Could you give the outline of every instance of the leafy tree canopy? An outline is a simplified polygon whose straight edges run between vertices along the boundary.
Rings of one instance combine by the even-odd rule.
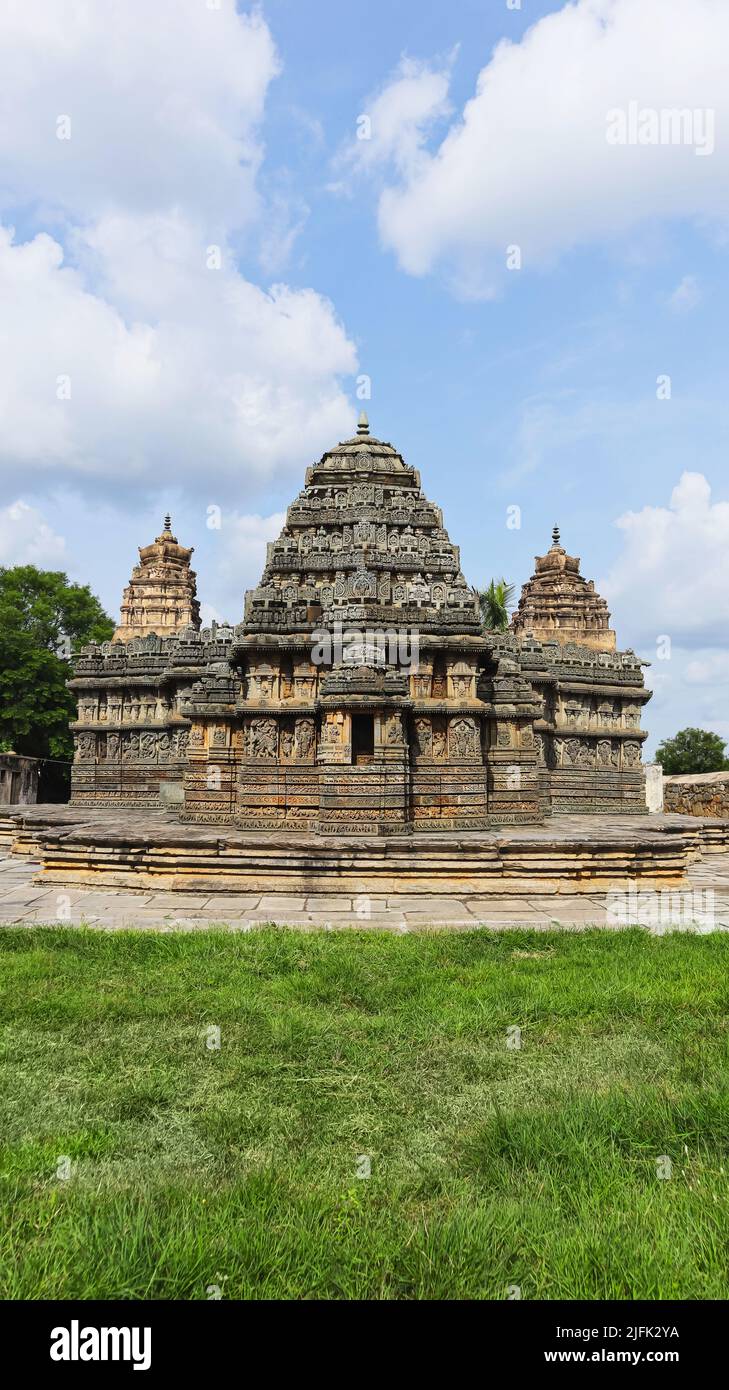
[[[673,775],[710,772],[729,769],[729,761],[725,755],[725,742],[719,735],[696,728],[690,727],[680,731],[674,738],[664,740],[659,746],[656,753],[656,760],[661,764],[666,775]]]
[[[106,641],[113,635],[114,625],[89,587],[70,583],[65,573],[44,571],[30,565],[0,569],[0,746],[29,756],[70,760],[74,747],[67,723],[75,716],[76,703],[65,682],[73,675],[73,655],[89,641]]]
[[[513,602],[516,585],[507,583],[503,578],[497,581],[492,579],[487,589],[483,590],[475,589],[474,591],[478,599],[481,616],[482,626],[485,631],[503,631],[508,627],[510,619],[510,612]]]

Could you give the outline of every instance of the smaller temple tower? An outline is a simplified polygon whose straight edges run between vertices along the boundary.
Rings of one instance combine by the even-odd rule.
[[[114,634],[113,641],[125,641],[153,633],[159,636],[171,635],[185,628],[200,629],[200,606],[196,596],[196,573],[189,568],[193,549],[181,546],[171,530],[171,519],[167,514],[161,534],[151,544],[139,548],[140,563],[134,567],[129,584],[124,591],[119,625]]]
[[[578,643],[595,651],[612,652],[616,651],[616,634],[610,627],[610,616],[606,602],[595,590],[594,582],[585,580],[580,571],[580,558],[568,555],[561,544],[559,528],[555,526],[552,533],[552,544],[546,555],[535,557],[536,571],[523,587],[517,610],[512,621],[512,630],[521,636],[530,635],[541,641],[557,640],[561,644]]]
[[[524,586],[511,628],[517,638],[521,664],[543,699],[543,715],[535,724],[543,799],[555,813],[642,813],[646,811],[641,745],[647,736],[640,726],[641,708],[651,696],[644,684],[641,662],[632,650],[619,651],[606,602],[580,573],[580,559],[566,553],[555,525],[548,554],[536,558],[536,571]]]

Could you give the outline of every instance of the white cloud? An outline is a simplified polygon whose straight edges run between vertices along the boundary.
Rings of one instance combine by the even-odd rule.
[[[651,754],[662,739],[674,736],[680,729],[691,726],[714,732],[729,740],[729,725],[726,688],[729,677],[729,651],[709,648],[699,650],[674,647],[669,660],[657,660],[654,651],[640,653],[651,657],[652,665],[646,673],[646,684],[655,691],[647,708],[643,722],[650,734],[649,745]]]
[[[211,627],[214,620],[217,624],[222,624],[227,621],[224,617],[214,606],[207,602],[203,602],[200,606],[200,611],[201,625],[203,629]]]
[[[623,550],[607,578],[597,585],[613,608],[619,608],[629,623],[633,645],[654,647],[658,636],[667,635],[675,648],[727,648],[729,644],[729,501],[711,501],[711,485],[702,473],[685,471],[671,494],[669,507],[647,506],[638,512],[627,512],[616,521],[623,535]]]
[[[256,586],[260,581],[265,564],[267,543],[277,539],[286,520],[285,512],[265,516],[224,512],[220,530],[214,533],[215,545],[212,549],[213,565],[206,578],[205,588],[214,601],[213,616],[219,609],[230,622],[242,621],[245,591]]]
[[[243,229],[252,247],[267,246],[266,268],[279,274],[305,210],[279,195],[269,205],[256,194],[255,177],[262,156],[258,133],[267,89],[279,66],[273,40],[261,14],[239,15],[232,0],[210,9],[202,0],[124,0],[34,0],[31,4],[9,2],[0,12],[5,78],[0,97],[0,157],[5,158],[0,201],[28,226],[45,228],[16,243],[11,231],[0,227],[0,293],[4,307],[0,344],[1,466],[10,484],[32,471],[50,484],[139,493],[176,484],[219,501],[243,485],[256,486],[316,455],[352,428],[354,413],[343,392],[342,378],[356,370],[356,352],[330,302],[312,289],[294,289],[282,282],[264,290],[239,273],[234,254]],[[56,139],[56,115],[71,115],[71,140]],[[221,269],[210,268],[219,247]]]
[[[254,175],[262,155],[256,134],[269,84],[280,67],[271,34],[261,14],[237,14],[234,0],[220,0],[219,8],[210,8],[200,0],[5,0],[0,19],[4,77],[0,90],[0,158],[4,170],[3,183],[19,202],[37,203],[80,221],[93,219],[120,206],[139,215],[174,207],[186,214],[203,211],[212,224],[239,225],[255,211]],[[57,139],[58,116],[70,116],[70,139]]]
[[[392,161],[399,173],[410,178],[415,177],[427,158],[423,148],[428,134],[437,122],[452,112],[447,93],[455,51],[439,68],[403,56],[394,75],[379,93],[366,100],[357,121],[357,138],[339,154],[336,164],[351,164],[361,169],[367,169],[384,161]]]
[[[698,282],[695,276],[689,275],[683,277],[669,298],[669,305],[672,310],[680,313],[690,311],[700,302],[701,294]]]
[[[382,190],[379,205],[380,234],[407,272],[421,276],[443,263],[465,293],[488,294],[505,275],[506,246],[519,245],[525,266],[544,264],[575,246],[624,234],[646,219],[671,217],[725,220],[729,209],[729,144],[720,136],[729,116],[729,87],[726,82],[725,56],[729,42],[729,8],[716,0],[578,0],[534,23],[519,42],[501,41],[478,76],[476,92],[433,153],[422,148],[423,125],[409,131],[417,159],[394,159],[398,177]],[[685,108],[701,113],[690,134],[694,144],[613,144],[606,138],[611,111],[628,111],[631,102],[657,113]],[[707,107],[718,133],[712,154],[697,155],[696,146],[710,147]],[[380,147],[383,158],[392,157],[385,140]]]
[[[39,510],[19,499],[0,510],[0,565],[7,567],[19,565],[34,565],[43,569],[55,569],[67,566],[68,558],[65,539],[53,531]]]
[[[722,651],[711,650],[693,656],[686,666],[684,677],[686,683],[690,685],[701,686],[726,685],[729,681],[729,650]]]
[[[117,218],[99,223],[88,236],[103,293],[90,293],[81,272],[64,266],[62,247],[45,233],[15,247],[7,233],[0,235],[0,283],[4,331],[0,340],[0,393],[4,423],[0,452],[4,473],[28,469],[88,485],[96,478],[113,487],[181,485],[200,491],[262,481],[277,469],[300,466],[302,454],[315,456],[353,426],[353,412],[339,383],[339,375],[354,371],[357,356],[330,303],[312,290],[295,291],[281,284],[266,292],[243,278],[229,263],[219,270],[206,270],[203,247],[189,224],[174,218]]]

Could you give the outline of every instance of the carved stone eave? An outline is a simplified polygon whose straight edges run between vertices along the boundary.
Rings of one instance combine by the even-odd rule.
[[[336,694],[321,696],[315,702],[314,707],[316,711],[340,709],[344,710],[355,707],[372,709],[387,708],[393,711],[398,710],[407,711],[413,709],[414,705],[412,700],[398,695],[376,692],[359,693],[353,692],[346,694]]]
[[[232,719],[235,713],[234,705],[214,704],[196,704],[188,709],[187,719],[191,723],[209,720],[217,721]]]
[[[541,711],[541,707],[526,704],[522,705],[496,703],[484,705],[484,712],[489,718],[504,721],[532,721],[536,719]]]
[[[558,678],[556,684],[557,692],[566,694],[573,693],[582,695],[589,693],[602,696],[634,700],[642,704],[647,703],[652,697],[653,692],[643,687],[616,684],[610,685],[596,682],[587,678],[583,680],[573,679],[565,680]]]
[[[488,714],[492,707],[486,702],[478,700],[448,699],[430,699],[426,698],[412,700],[412,706],[416,713],[426,715],[459,715],[479,716]]]
[[[540,721],[540,728],[543,722],[545,730],[560,738],[573,737],[588,739],[612,739],[641,742],[648,738],[648,731],[629,727],[615,727],[611,725],[568,725],[556,722],[552,723]]]
[[[246,701],[238,701],[233,707],[235,715],[240,719],[246,716],[260,716],[273,713],[285,717],[313,716],[320,706],[318,701],[311,700],[303,702],[298,702],[287,700],[278,704],[262,704]]]
[[[145,674],[132,674],[80,677],[68,682],[69,688],[80,691],[86,689],[142,689],[162,691],[170,682],[169,671],[158,671]],[[194,673],[190,673],[190,678],[200,678],[200,667]]]
[[[152,720],[141,718],[131,722],[126,722],[119,720],[83,720],[72,721],[69,726],[72,732],[115,733],[126,733],[159,732],[180,729],[189,729],[191,725],[191,720],[177,716],[173,718],[162,720]]]

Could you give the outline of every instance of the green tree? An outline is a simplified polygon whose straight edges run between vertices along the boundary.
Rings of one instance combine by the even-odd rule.
[[[492,579],[486,590],[473,589],[479,603],[482,626],[485,631],[503,631],[508,627],[510,619],[510,610],[513,604],[515,585],[509,583],[503,578],[497,581]]]
[[[711,772],[729,769],[729,761],[725,755],[725,742],[719,735],[696,728],[690,727],[680,731],[674,738],[665,740],[660,744],[656,752],[656,760],[661,764],[666,775],[672,775]]]
[[[113,635],[114,625],[88,587],[69,583],[65,573],[44,571],[29,565],[0,569],[0,746],[30,756],[71,761],[74,744],[68,726],[76,711],[76,702],[66,684],[73,673],[73,655],[89,641],[106,641]],[[47,766],[40,794],[45,799],[61,797],[70,775],[69,768]]]

